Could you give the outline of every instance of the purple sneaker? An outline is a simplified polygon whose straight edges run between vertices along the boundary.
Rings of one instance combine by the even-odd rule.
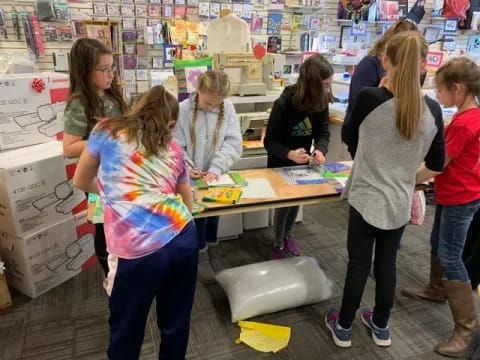
[[[301,255],[300,251],[297,246],[295,239],[290,235],[287,235],[284,241],[285,249],[287,253],[288,254],[292,256],[299,256]]]
[[[273,248],[271,256],[271,259],[274,260],[287,258],[288,256],[284,249],[277,246]]]

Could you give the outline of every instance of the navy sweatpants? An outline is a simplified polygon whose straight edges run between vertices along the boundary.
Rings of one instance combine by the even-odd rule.
[[[161,333],[161,342],[159,359],[178,360],[184,360],[188,342],[191,309],[193,304],[197,272],[199,245],[193,220],[184,230],[165,246],[150,255],[136,259],[120,259],[110,255],[109,260],[110,272],[108,278],[107,291],[111,291],[109,302],[110,310],[110,341],[107,353],[110,360],[137,360],[139,356],[144,337],[146,322],[153,299],[156,299],[157,323]]]

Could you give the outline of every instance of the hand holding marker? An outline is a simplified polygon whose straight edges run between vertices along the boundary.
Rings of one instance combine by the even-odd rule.
[[[208,183],[214,181],[218,180],[219,177],[215,174],[209,172],[205,172],[198,169],[190,158],[186,157],[185,156],[185,161],[191,168],[190,172],[189,173],[190,178],[195,179],[199,179],[201,178]]]

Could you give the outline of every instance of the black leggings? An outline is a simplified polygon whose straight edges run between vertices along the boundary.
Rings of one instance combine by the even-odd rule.
[[[106,247],[106,242],[103,224],[99,223],[100,224],[95,224],[95,235],[94,240],[95,252],[99,262],[106,276],[108,273],[108,253]]]
[[[375,304],[373,318],[375,325],[382,328],[387,326],[391,308],[393,307],[396,282],[396,259],[398,247],[405,228],[405,226],[392,230],[382,230],[375,227],[366,222],[358,211],[350,206],[347,241],[347,247],[349,260],[345,282],[339,321],[340,325],[345,328],[350,328],[361,302],[365,286],[371,268],[373,249],[375,244],[374,272],[376,284],[375,291]]]

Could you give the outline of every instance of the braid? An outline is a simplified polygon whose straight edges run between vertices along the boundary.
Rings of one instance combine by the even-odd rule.
[[[192,144],[192,154],[195,147],[196,140],[195,131],[195,123],[197,119],[198,111],[198,103],[199,97],[198,92],[195,96],[194,103],[193,113],[191,126],[190,127],[190,136]]]
[[[219,108],[218,118],[217,121],[213,138],[212,144],[210,150],[211,151],[213,152],[216,146],[217,145],[219,132],[223,122],[224,118],[224,102],[222,102]]]

